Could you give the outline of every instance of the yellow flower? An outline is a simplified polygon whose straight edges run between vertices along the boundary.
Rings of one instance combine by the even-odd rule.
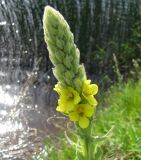
[[[59,98],[57,110],[58,111],[62,112],[67,113],[73,110],[75,106],[79,103],[81,99],[78,92],[73,89],[74,88],[69,87],[61,90],[59,90],[60,96],[60,100]]]
[[[56,109],[59,113],[60,112],[66,113],[67,111],[67,106],[63,105],[60,100],[59,98],[58,103],[58,105]]]
[[[91,104],[89,105],[95,105],[96,107],[97,103],[97,102],[95,98],[94,97],[95,93],[96,95],[98,91],[98,86],[95,84],[90,84],[91,82],[91,80],[85,80],[83,84],[82,90],[82,94],[86,100]]]
[[[91,117],[93,115],[94,111],[94,107],[91,106],[87,104],[79,104],[75,107],[74,112],[73,110],[70,114],[69,112],[69,117],[73,122],[77,122],[78,121],[80,127],[83,128],[87,128],[89,125],[89,120],[90,122],[89,117]]]
[[[54,88],[55,92],[56,91],[59,95],[61,90],[60,87],[60,83],[57,83]]]

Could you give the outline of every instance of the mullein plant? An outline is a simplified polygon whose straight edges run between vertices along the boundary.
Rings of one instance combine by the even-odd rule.
[[[44,34],[45,42],[47,43],[47,47],[49,52],[49,57],[53,65],[53,73],[56,78],[59,82],[55,85],[54,89],[59,95],[58,105],[56,110],[64,114],[73,122],[74,122],[79,141],[79,149],[82,155],[81,159],[90,160],[94,159],[93,154],[91,150],[91,142],[92,144],[91,136],[92,138],[91,131],[91,126],[97,103],[96,99],[95,99],[94,95],[96,95],[98,91],[98,86],[95,84],[91,84],[91,80],[88,80],[86,74],[85,69],[83,64],[80,64],[80,53],[74,42],[74,37],[71,31],[69,26],[66,21],[61,14],[50,6],[46,6],[44,11],[43,22]]]

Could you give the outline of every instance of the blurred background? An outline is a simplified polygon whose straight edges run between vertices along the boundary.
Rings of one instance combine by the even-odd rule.
[[[52,90],[56,81],[52,74],[52,65],[49,59],[47,48],[44,40],[42,22],[43,13],[45,5],[50,5],[60,11],[70,25],[71,30],[74,34],[75,42],[80,50],[81,56],[81,62],[85,65],[88,77],[92,79],[93,82],[99,85],[101,92],[105,90],[116,82],[121,81],[127,81],[128,78],[138,79],[136,72],[137,67],[141,65],[141,0],[1,0],[0,3],[0,140],[0,160],[10,159],[23,160],[25,156],[30,156],[31,152],[37,152],[30,148],[35,148],[35,139],[38,144],[37,147],[39,150],[42,145],[37,142],[42,141],[34,137],[34,130],[29,128],[40,129],[46,133],[40,133],[44,137],[50,130],[50,128],[54,129],[52,125],[48,126],[46,119],[53,113],[55,117],[53,110],[57,104],[57,94]]]

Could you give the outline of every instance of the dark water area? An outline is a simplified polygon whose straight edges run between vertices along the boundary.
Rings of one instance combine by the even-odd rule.
[[[111,49],[107,43],[110,39],[115,39],[120,43],[126,40],[129,36],[130,27],[138,18],[138,9],[140,5],[140,1],[136,0],[129,1],[125,0],[113,0],[115,1],[107,0],[1,0],[0,3],[0,142],[0,159],[14,159],[17,154],[19,158],[25,157],[24,153],[27,153],[26,157],[30,156],[32,151],[28,153],[27,151],[35,147],[33,142],[37,137],[32,136],[30,128],[38,129],[43,131],[40,137],[42,137],[39,142],[48,132],[47,118],[55,112],[50,111],[50,108],[56,106],[57,102],[57,95],[52,91],[53,87],[56,82],[52,74],[52,65],[49,60],[48,53],[43,35],[42,18],[45,5],[51,5],[60,11],[64,16],[68,22],[73,33],[74,33],[75,41],[81,52],[81,60],[85,65],[89,76],[96,82],[108,73],[112,75],[113,73],[111,66],[108,65],[109,62]],[[100,54],[94,55],[100,46],[106,48],[106,53],[103,61]],[[127,19],[129,15],[135,18]],[[21,151],[20,148],[24,148]],[[30,146],[30,149],[27,146]]]

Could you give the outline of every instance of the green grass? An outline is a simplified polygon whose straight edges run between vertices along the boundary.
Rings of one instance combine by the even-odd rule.
[[[67,160],[74,160],[75,158],[75,151],[67,141],[65,137],[61,136],[59,138],[59,135],[57,139],[57,137],[47,137],[44,142],[45,144],[44,150],[38,154],[39,155],[35,158],[32,159],[36,160],[66,160],[67,157]]]
[[[99,98],[100,99],[100,103],[97,110],[96,117],[93,124],[93,132],[94,136],[103,136],[112,128],[110,134],[103,142],[95,143],[96,151],[95,157],[100,155],[102,157],[95,160],[115,160],[113,159],[122,160],[141,160],[141,81],[135,83],[131,81],[127,81],[129,82],[125,84],[119,84],[111,87],[108,92],[104,93],[103,99]],[[47,138],[44,151],[38,155],[37,160],[57,160],[59,159],[64,160],[75,160],[75,150],[73,150],[71,146],[67,141],[65,137],[60,136],[55,140],[51,138]],[[48,156],[44,155],[48,154]]]
[[[134,84],[131,80],[126,84],[119,84],[115,86],[114,86],[106,93],[104,97],[104,101],[100,104],[102,109],[97,110],[96,118],[94,126],[94,134],[98,135],[105,134],[113,126],[112,135],[112,136],[107,139],[106,144],[102,146],[104,154],[105,159],[110,159],[110,157],[122,159],[128,159],[136,160],[141,159],[141,80],[140,82]]]

